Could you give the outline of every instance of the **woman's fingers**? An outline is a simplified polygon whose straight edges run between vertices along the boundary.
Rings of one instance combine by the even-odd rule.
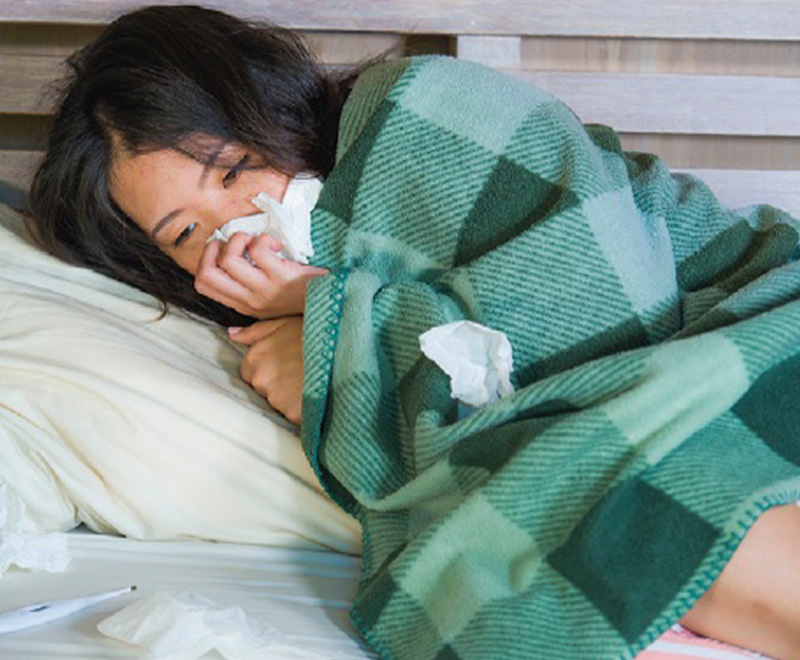
[[[195,276],[195,288],[199,293],[249,316],[255,311],[253,307],[253,291],[267,286],[267,277],[243,258],[244,247],[249,237],[245,234],[236,234],[229,243],[213,241],[207,245],[199,261]]]
[[[235,327],[229,328],[229,335],[233,341],[248,345],[265,338],[277,330],[283,322],[283,319],[271,320],[259,321],[245,328],[237,328]]]
[[[252,236],[238,231],[227,243],[212,241],[205,249],[198,264],[195,279],[195,288],[201,293],[244,314],[262,319],[301,314],[304,307],[306,286],[309,280],[329,273],[326,269],[300,264],[280,258],[274,251],[282,246],[273,238],[266,234]]]
[[[214,241],[207,246],[200,258],[195,275],[195,289],[200,293],[221,302],[220,297],[236,300],[243,299],[247,295],[248,289],[234,279],[225,271],[218,267],[217,262],[221,247],[218,241]]]
[[[279,252],[283,246],[278,240],[268,234],[262,233],[251,237],[251,241],[259,243],[263,247],[273,252]]]
[[[299,423],[302,410],[303,368],[302,334],[303,328],[302,317],[297,316],[259,322],[239,332],[251,343],[244,356],[240,368],[241,377],[267,400],[270,405],[294,423]]]
[[[275,239],[265,234],[253,236],[247,246],[248,253],[256,267],[270,274],[281,269],[285,261],[276,254],[282,247]]]
[[[296,263],[277,256],[276,252],[280,250],[282,246],[266,234],[262,234],[252,238],[248,246],[248,252],[256,266],[268,273],[271,278],[286,281],[294,279],[300,274],[308,278],[328,274],[326,269]],[[277,244],[277,248],[273,247]]]
[[[245,255],[248,245],[252,240],[252,236],[244,233],[236,233],[228,242],[222,245],[216,264],[233,278],[252,292],[261,290],[268,285],[268,275],[249,261]]]

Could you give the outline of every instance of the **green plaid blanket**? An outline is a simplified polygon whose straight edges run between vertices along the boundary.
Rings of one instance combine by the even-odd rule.
[[[337,160],[312,217],[315,262],[333,269],[309,287],[305,320],[304,448],[327,492],[364,525],[363,574],[350,616],[381,657],[419,660],[453,658],[598,659],[631,658],[684,614],[719,573],[756,517],[768,507],[800,499],[800,272],[797,220],[770,206],[724,211],[703,182],[672,174],[651,154],[625,153],[609,127],[581,124],[567,107],[542,91],[481,66],[442,57],[424,57],[382,63],[362,74],[343,114]],[[506,333],[514,350],[516,393],[461,419],[446,376],[420,352],[418,336],[431,327],[466,318]]]

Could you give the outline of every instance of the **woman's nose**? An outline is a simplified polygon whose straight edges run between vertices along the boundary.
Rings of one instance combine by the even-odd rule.
[[[252,202],[249,196],[235,198],[219,196],[209,207],[209,214],[208,218],[209,230],[209,235],[232,220],[259,212],[259,210]]]

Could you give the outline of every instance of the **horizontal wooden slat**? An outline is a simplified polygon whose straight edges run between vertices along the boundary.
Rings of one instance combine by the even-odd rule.
[[[744,170],[800,170],[800,138],[761,137],[739,136],[704,136],[669,134],[619,133],[624,150],[656,154],[671,168],[715,169],[722,168]]]
[[[48,114],[52,112],[52,96],[48,95],[50,84],[57,80],[68,70],[63,66],[64,59],[74,48],[66,52],[57,51],[53,54],[33,54],[12,51],[7,47],[0,49],[0,113]],[[360,62],[395,48],[402,52],[404,39],[399,35],[378,33],[354,34],[310,33],[307,39],[310,48],[321,61],[334,65],[345,65]]]
[[[621,132],[761,136],[800,136],[800,78],[655,74],[607,74],[601,73],[518,71],[509,68],[508,72],[545,89],[568,104],[586,122],[607,123]],[[13,113],[46,114],[52,111],[51,102],[45,95],[48,86],[62,70],[60,57],[38,56],[19,56],[0,60],[0,80],[4,81],[0,94],[0,112]]]
[[[304,35],[307,43],[312,51],[319,60],[328,64],[352,64],[381,54],[393,48],[397,48],[402,52],[405,37],[397,34],[344,32],[338,33],[331,33],[311,32]]]
[[[0,180],[22,189],[28,189],[34,172],[43,154],[42,152],[34,151],[11,150],[5,151],[0,150]]]
[[[724,205],[731,208],[738,208],[752,204],[767,203],[785,210],[800,218],[800,171],[777,171],[761,170],[755,171],[704,169],[673,170],[683,171],[697,176],[705,181],[715,192]],[[40,151],[0,151],[0,179],[22,189],[27,189],[36,166],[42,155]]]
[[[756,204],[769,204],[785,211],[800,219],[800,171],[768,171],[760,170],[754,171],[732,170],[689,169],[672,171],[682,171],[695,176],[707,183],[724,206],[734,209]]]
[[[546,71],[571,71],[617,73],[644,73],[772,76],[787,77],[800,77],[800,41],[756,41],[726,40],[582,37],[531,37],[522,39],[521,54],[521,68]]]
[[[29,188],[32,177],[36,167],[42,156],[42,152],[20,151],[0,151],[0,202],[19,210],[25,210],[27,203],[26,192]]]
[[[63,58],[56,56],[27,56],[19,55],[12,58],[6,57],[0,58],[0,79],[3,83],[0,87],[0,113],[50,114],[53,110],[52,102],[45,97],[52,84],[64,73]]]
[[[95,39],[102,33],[104,26],[100,25],[89,26],[79,25],[59,25],[4,23],[0,22],[0,59],[22,55],[56,55],[65,57],[78,48]]]
[[[642,2],[638,0],[571,0],[567,2],[520,2],[516,0],[441,0],[435,3],[428,0],[291,0],[208,0],[202,4],[232,12],[244,17],[265,17],[286,26],[310,29],[340,29],[344,26],[357,31],[391,31],[425,33],[514,35],[579,35],[675,38],[720,38],[794,40],[800,39],[800,4],[795,0],[675,0],[668,2]],[[141,0],[4,0],[0,5],[0,21],[24,21],[54,23],[105,23],[124,12],[142,5]],[[177,0],[183,4],[194,4],[197,0]],[[176,0],[167,0],[161,4],[173,4]]]
[[[610,73],[684,73],[714,75],[745,75],[800,76],[800,41],[791,42],[684,39],[574,37],[530,37],[521,39],[521,68],[551,71],[594,71]],[[448,53],[457,50],[446,35],[431,35],[337,31],[303,31],[303,35],[310,41],[313,49],[323,61],[334,63],[354,62],[368,54],[376,54],[394,45],[405,42],[406,48],[418,53]],[[0,58],[22,55],[59,55],[63,57],[97,37],[105,26],[0,23]],[[425,40],[424,49],[414,48],[420,40]]]
[[[74,51],[96,39],[103,31],[103,25],[88,26],[80,25],[20,24],[0,22],[0,59],[30,55],[66,57]],[[346,31],[327,32],[313,31],[301,32],[316,55],[323,61],[336,64],[356,62],[366,57],[373,56],[404,43],[407,35],[374,32],[362,33]]]
[[[765,136],[800,136],[800,78],[650,74],[559,73],[533,71],[508,71],[530,83],[542,87],[569,105],[584,122],[606,123],[623,132]]]
[[[494,67],[519,68],[521,63],[521,47],[522,39],[517,37],[479,36],[463,35],[456,38],[456,50],[455,54],[458,58],[470,60]]]

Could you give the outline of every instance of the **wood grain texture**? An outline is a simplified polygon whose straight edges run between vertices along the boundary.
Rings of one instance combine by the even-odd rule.
[[[671,168],[717,169],[722,168],[750,170],[800,170],[800,138],[785,138],[770,136],[755,137],[749,136],[708,136],[669,134],[640,134],[620,133],[622,145],[625,150],[657,154]]]
[[[800,76],[800,41],[789,42],[682,39],[576,37],[527,37],[522,39],[522,68],[539,70],[620,73],[682,73],[720,75],[783,76]]]
[[[588,36],[554,37],[522,37],[521,46],[521,68],[560,71],[687,73],[736,75],[800,76],[800,41],[792,42],[594,37]],[[0,57],[22,55],[67,55],[98,36],[104,26],[30,24],[24,23],[0,23]],[[392,46],[424,39],[428,41],[422,52],[455,52],[447,42],[448,36],[406,35],[396,33],[331,31],[304,31],[304,36],[318,55],[325,61],[336,63],[355,61],[367,54],[376,54]],[[474,34],[473,39],[486,38]]]
[[[475,35],[461,35],[456,38],[456,57],[481,63],[492,67],[516,69],[520,67],[521,61],[521,37],[506,37]]]
[[[353,64],[379,55],[391,49],[396,49],[402,53],[405,42],[404,35],[383,33],[325,32],[311,32],[304,35],[306,43],[319,60],[328,64]]]
[[[0,150],[0,181],[4,181],[9,183],[14,186],[27,190],[29,186],[36,168],[43,155],[43,152],[33,151],[11,150]]]
[[[50,114],[53,109],[53,100],[47,98],[52,85],[65,71],[62,58],[58,56],[21,56],[0,58],[0,78],[3,82],[0,88],[0,113]]]
[[[30,24],[22,23],[0,23],[0,58],[13,57],[19,55],[44,55],[65,57],[78,48],[90,42],[100,35],[104,26]],[[5,0],[0,0],[1,5]]]
[[[514,75],[546,90],[569,105],[584,122],[606,123],[623,132],[732,135],[752,135],[800,136],[800,79],[744,76],[713,76],[662,74],[617,74],[562,72],[508,71]]]
[[[545,89],[569,105],[584,122],[607,123],[622,132],[691,134],[800,136],[800,79],[744,76],[708,76],[665,74],[622,74],[522,71],[507,69],[510,73]],[[4,82],[0,100],[0,113],[47,114],[53,109],[47,95],[49,85],[62,71],[62,58],[55,56],[18,56],[0,59],[0,77]],[[492,46],[500,45],[499,50],[473,49],[472,56],[486,60],[509,61],[514,55],[514,43],[489,41]],[[352,55],[339,52],[340,60],[350,60]],[[476,44],[481,46],[487,43],[483,39]]]
[[[736,209],[755,204],[767,203],[790,213],[800,220],[800,172],[794,171],[726,170],[691,169],[681,170],[698,177],[707,183],[725,207]]]
[[[205,4],[248,18],[265,17],[285,26],[309,29],[347,29],[362,31],[505,35],[578,35],[716,39],[721,38],[785,40],[800,40],[800,4],[795,0],[682,0],[643,2],[639,0],[572,0],[560,3],[511,0],[438,0],[404,0],[396,2],[385,0],[292,0],[208,0]],[[21,21],[51,23],[105,23],[125,12],[145,4],[139,0],[4,0],[0,5],[0,21]],[[197,0],[167,0],[161,4],[193,4]]]

